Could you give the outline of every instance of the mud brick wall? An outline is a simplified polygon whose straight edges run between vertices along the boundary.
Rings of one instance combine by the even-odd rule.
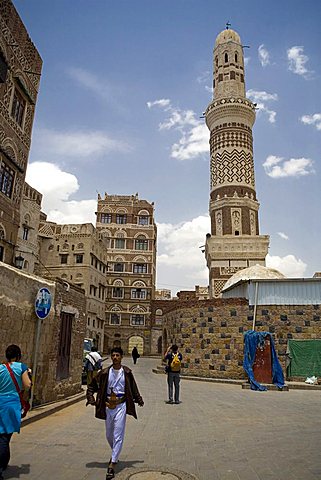
[[[37,371],[34,394],[35,405],[54,401],[81,391],[81,381],[83,346],[83,341],[85,334],[86,310],[86,302],[84,291],[78,287],[71,285],[67,292],[63,283],[58,279],[54,282],[33,275],[27,274],[15,268],[0,262],[0,355],[1,361],[5,360],[5,350],[8,345],[13,343],[20,346],[23,356],[22,361],[31,367],[33,362],[36,331],[38,320],[36,316],[34,304],[37,293],[40,288],[45,287],[49,289],[52,295],[52,308],[47,318],[42,320],[37,363]],[[57,365],[61,324],[61,312],[66,312],[74,315],[72,327],[70,361],[68,378],[61,380],[57,380]]]
[[[213,300],[192,301],[176,303],[164,314],[163,329],[163,339],[166,344],[177,343],[183,356],[183,365],[182,374],[191,376],[195,375],[203,377],[241,379],[246,378],[243,368],[243,335],[245,331],[252,329],[253,321],[253,306],[249,306],[246,299],[211,299]],[[256,317],[256,331],[268,331],[272,334],[278,356],[285,375],[286,373],[286,354],[288,339],[308,339],[321,338],[320,305],[314,305],[302,306],[275,305],[271,306],[258,306]]]

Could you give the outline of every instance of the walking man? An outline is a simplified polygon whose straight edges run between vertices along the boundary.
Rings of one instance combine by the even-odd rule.
[[[125,432],[126,414],[131,415],[137,419],[135,403],[143,407],[144,402],[140,394],[132,372],[128,367],[122,365],[123,351],[120,347],[114,347],[111,351],[111,355],[112,365],[101,370],[88,386],[87,391],[87,404],[95,405],[96,409],[95,415],[97,418],[105,420],[106,432],[106,438],[112,450],[112,454],[107,469],[106,480],[110,480],[114,478],[115,474],[115,469],[123,444]],[[97,393],[96,400],[93,393]]]
[[[179,399],[180,387],[180,375],[182,356],[178,349],[178,346],[175,344],[169,347],[165,353],[164,360],[167,361],[166,371],[167,373],[168,393],[169,399],[167,403],[171,404],[175,403],[176,405],[180,403]],[[174,402],[173,399],[173,385],[175,389],[174,398]]]
[[[140,355],[137,349],[137,345],[136,347],[135,345],[132,351],[132,356],[134,365],[135,364],[137,363],[137,359],[141,356]]]

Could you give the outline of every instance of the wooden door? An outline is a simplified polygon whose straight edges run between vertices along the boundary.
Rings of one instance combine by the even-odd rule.
[[[267,383],[272,384],[272,366],[271,345],[270,338],[266,337],[263,347],[258,346],[256,350],[256,354],[255,359],[253,366],[254,379],[260,383]]]

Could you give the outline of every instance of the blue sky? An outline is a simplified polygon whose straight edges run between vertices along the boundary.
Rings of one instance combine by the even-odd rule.
[[[97,192],[113,194],[139,194],[140,198],[155,202],[155,214],[158,225],[158,255],[157,284],[159,288],[171,288],[171,292],[209,283],[205,259],[199,247],[205,243],[205,235],[210,229],[208,215],[209,187],[209,161],[208,132],[201,116],[212,98],[212,54],[215,38],[229,20],[241,37],[246,59],[246,88],[248,95],[259,107],[253,131],[256,186],[260,206],[260,234],[270,234],[270,248],[267,263],[289,276],[304,277],[321,270],[320,235],[320,212],[321,82],[320,48],[321,42],[321,3],[317,1],[260,1],[132,0],[13,0],[17,9],[44,61],[36,112],[27,181],[44,194],[43,208],[50,220],[65,223],[95,221]]]

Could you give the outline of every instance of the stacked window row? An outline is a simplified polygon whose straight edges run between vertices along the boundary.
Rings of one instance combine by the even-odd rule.
[[[128,216],[127,214],[123,214],[103,213],[99,213],[98,216],[98,221],[101,223],[108,224],[112,223],[121,224],[125,224],[129,223],[132,224],[145,225],[149,225],[150,223],[150,216],[146,215],[138,216],[136,219],[136,217],[132,215]]]

